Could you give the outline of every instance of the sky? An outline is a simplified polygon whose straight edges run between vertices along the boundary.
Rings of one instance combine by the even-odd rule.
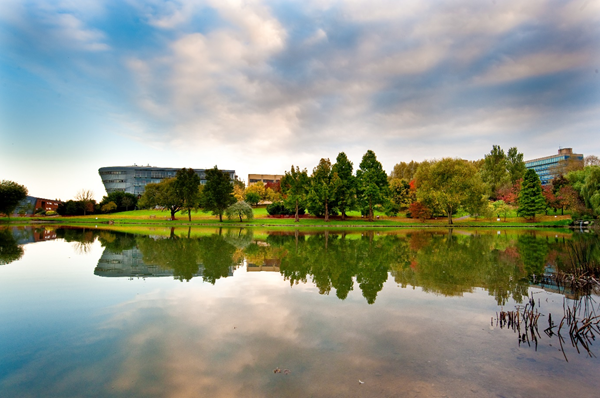
[[[150,166],[233,169],[245,181],[249,173],[282,174],[294,164],[311,172],[321,158],[334,159],[344,151],[357,169],[366,150],[373,150],[388,174],[396,163],[451,157],[478,160],[498,144],[506,151],[516,146],[527,160],[553,154],[565,146],[585,155],[600,155],[600,0],[546,1],[499,0],[455,1],[312,1],[181,1],[127,0],[119,1],[69,0],[43,1],[1,0],[0,5],[0,180],[13,180],[27,187],[31,196],[72,200],[81,189],[92,190],[97,201],[106,194],[97,169],[106,166],[146,165]]]

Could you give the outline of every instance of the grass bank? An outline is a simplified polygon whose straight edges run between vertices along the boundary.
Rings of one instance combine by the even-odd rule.
[[[295,222],[293,217],[270,217],[263,206],[254,209],[254,220],[241,222],[237,219],[228,220],[224,217],[223,222],[219,222],[219,217],[203,211],[192,212],[190,222],[187,215],[176,214],[176,220],[170,220],[170,213],[165,211],[147,210],[140,210],[107,214],[65,217],[61,216],[43,217],[24,217],[0,218],[0,223],[15,223],[19,224],[28,223],[55,223],[73,225],[134,225],[159,226],[253,227],[348,228],[391,228],[398,227],[405,228],[412,227],[416,228],[431,227],[488,227],[493,228],[506,227],[525,228],[548,227],[567,227],[571,222],[571,215],[545,215],[537,217],[535,221],[531,221],[518,217],[509,217],[505,220],[474,218],[466,216],[455,218],[452,225],[448,225],[446,217],[427,220],[423,222],[416,219],[407,218],[403,215],[396,217],[388,217],[382,214],[376,214],[377,219],[371,222],[361,217],[359,212],[351,212],[345,221],[338,217],[332,217],[327,223],[321,218],[306,216]]]

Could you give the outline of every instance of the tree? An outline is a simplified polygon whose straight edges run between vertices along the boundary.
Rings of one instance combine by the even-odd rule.
[[[594,155],[589,155],[584,158],[584,166],[600,166],[600,158]]]
[[[101,206],[101,211],[105,213],[109,213],[114,211],[118,208],[117,207],[116,203],[111,201]]]
[[[417,196],[414,190],[410,187],[410,183],[405,179],[392,178],[389,183],[390,187],[390,196],[389,198],[393,209],[399,211],[403,211],[407,209],[411,204],[417,200]]]
[[[211,211],[213,215],[218,215],[221,223],[223,213],[228,207],[237,201],[233,195],[233,186],[229,174],[221,171],[216,166],[213,168],[205,171],[207,181],[204,187],[201,200],[201,204],[204,209]]]
[[[500,215],[504,215],[504,221],[506,221],[506,218],[508,213],[511,209],[510,205],[506,204],[503,200],[497,200],[499,201],[495,201],[492,205],[493,208],[495,213],[500,217]]]
[[[420,202],[413,202],[409,207],[408,213],[409,212],[411,217],[413,218],[417,218],[423,222],[431,217],[431,212],[427,207],[427,206]]]
[[[473,164],[461,159],[455,158],[445,158],[438,161],[434,161],[430,163],[422,163],[419,168],[416,175],[417,185],[417,199],[427,204],[438,204],[447,215],[449,224],[453,224],[452,216],[461,206],[465,206],[473,198],[480,198],[484,189],[480,176]]]
[[[280,184],[283,194],[287,196],[286,201],[289,203],[294,205],[295,213],[295,222],[299,222],[299,205],[301,201],[304,201],[308,190],[309,180],[306,169],[300,171],[299,167],[294,167],[292,164],[290,172],[285,172],[285,174],[281,180]]]
[[[177,171],[174,183],[173,183],[176,195],[180,197],[182,201],[182,208],[187,210],[188,215],[188,219],[191,223],[191,209],[197,209],[200,198],[200,178],[194,170],[190,168],[188,169],[183,168]]]
[[[506,157],[507,163],[508,172],[510,177],[510,180],[513,185],[520,179],[525,175],[526,169],[525,164],[523,160],[523,154],[518,152],[517,147],[511,147],[508,152]]]
[[[508,170],[508,162],[505,154],[501,147],[494,144],[490,154],[485,155],[484,161],[481,170],[481,175],[484,182],[488,185],[491,197],[496,198],[496,194],[499,188],[506,184],[510,181],[510,176]]]
[[[137,199],[134,194],[133,196],[131,193],[131,196],[125,196],[122,200],[122,206],[124,206],[126,211],[128,211],[128,208],[136,205],[137,201]],[[130,193],[125,193],[128,194]]]
[[[347,215],[346,212],[355,208],[356,204],[356,179],[353,173],[353,165],[344,152],[340,152],[336,158],[336,162],[332,167],[332,171],[338,175],[339,179],[336,191],[336,204],[341,214],[342,220],[345,220]]]
[[[134,194],[128,193],[121,191],[114,191],[104,196],[99,204],[101,208],[110,202],[114,202],[117,206],[116,211],[127,211],[129,207],[137,206],[137,198]]]
[[[254,191],[249,191],[251,192],[246,192],[244,196],[245,202],[251,205],[252,206],[256,206],[260,201],[260,195],[259,193]]]
[[[253,211],[251,206],[247,203],[243,201],[239,201],[234,204],[228,207],[225,212],[229,220],[235,217],[239,217],[241,223],[244,216],[249,220],[253,220]]]
[[[412,161],[408,165],[405,161],[395,165],[390,175],[390,179],[404,179],[410,182],[414,177],[420,163]]]
[[[387,175],[383,169],[381,164],[377,159],[375,154],[372,150],[368,150],[364,155],[356,173],[357,183],[357,189],[358,199],[362,209],[368,211],[368,217],[369,221],[374,221],[373,209],[374,205],[383,203],[388,195],[389,191]]]
[[[75,198],[75,199],[83,204],[84,216],[86,215],[87,211],[91,210],[92,212],[93,210],[94,201],[93,197],[93,193],[91,190],[81,189],[77,194]]]
[[[26,187],[15,182],[6,180],[3,180],[0,184],[0,213],[4,214],[9,218],[20,202],[24,200],[27,197],[28,191]]]
[[[332,169],[330,160],[322,158],[317,167],[313,168],[313,173],[310,180],[310,187],[307,199],[309,212],[317,216],[323,215],[325,222],[329,221],[329,215],[331,211],[331,205],[334,203],[337,189],[340,184],[340,178]]]
[[[532,169],[528,169],[525,174],[521,186],[518,202],[519,206],[518,211],[520,215],[528,219],[535,220],[535,215],[544,212],[546,206],[546,202],[542,193],[541,182],[536,172]]]
[[[179,196],[175,187],[175,178],[163,179],[160,183],[150,183],[145,186],[145,191],[139,201],[139,206],[143,208],[159,207],[170,210],[171,220],[175,220],[175,214],[183,208],[184,203],[183,199]]]
[[[585,169],[586,174],[585,178],[584,183],[581,190],[581,195],[583,198],[587,207],[593,211],[595,215],[600,215],[600,166],[590,166]]]

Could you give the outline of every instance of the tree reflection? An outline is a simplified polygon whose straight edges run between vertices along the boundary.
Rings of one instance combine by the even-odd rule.
[[[173,277],[181,281],[189,281],[199,270],[199,265],[201,261],[200,250],[197,239],[181,238],[176,236],[171,238],[157,239],[145,236],[137,238],[137,246],[142,255],[142,261],[146,264],[155,265],[165,269],[173,270]]]
[[[22,247],[18,245],[12,231],[8,229],[0,229],[0,265],[6,265],[18,260],[23,256],[24,252]]]
[[[333,288],[338,298],[345,299],[356,283],[369,304],[374,303],[390,272],[398,285],[420,287],[426,292],[449,296],[461,295],[472,291],[477,287],[484,288],[503,306],[511,297],[519,303],[527,293],[529,274],[542,272],[548,252],[548,245],[544,240],[531,235],[457,234],[450,230],[444,232],[436,231],[419,232],[402,235],[365,232],[358,238],[347,239],[344,234],[323,233],[309,236],[273,234],[266,239],[269,246],[280,249],[280,272],[292,285],[311,280],[322,294],[329,294]],[[254,244],[246,248],[246,254],[253,257],[260,247]]]

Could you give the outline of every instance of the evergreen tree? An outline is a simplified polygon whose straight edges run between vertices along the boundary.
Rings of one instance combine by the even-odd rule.
[[[214,168],[206,170],[205,174],[206,178],[206,183],[202,191],[201,200],[201,205],[204,209],[212,211],[212,215],[219,215],[219,221],[222,222],[222,217],[223,213],[228,207],[236,202],[236,200],[233,194],[233,185],[231,180],[229,174],[221,171],[215,166]]]
[[[283,178],[281,179],[280,184],[283,194],[287,196],[286,202],[293,204],[295,211],[295,222],[299,222],[299,206],[300,202],[304,201],[309,187],[309,178],[306,169],[300,171],[299,167],[295,167],[292,165],[290,172],[286,172]]]
[[[388,186],[387,175],[383,169],[381,164],[377,159],[375,154],[372,150],[368,150],[363,157],[356,174],[357,182],[357,187],[358,197],[362,209],[368,210],[368,215],[369,221],[373,221],[373,209],[374,205],[383,203],[388,194],[389,188]]]
[[[191,210],[197,208],[200,200],[200,178],[192,168],[186,169],[184,168],[177,171],[176,178],[174,184],[177,194],[183,201],[182,208],[187,209],[188,215],[188,219],[191,223]]]
[[[500,146],[494,145],[490,153],[485,156],[483,164],[481,168],[481,175],[484,182],[488,185],[490,192],[489,194],[494,198],[496,198],[496,194],[499,188],[508,183],[510,178],[507,168],[508,164],[506,156]]]
[[[506,158],[508,171],[510,178],[511,183],[514,185],[517,181],[523,177],[526,171],[525,163],[523,160],[523,154],[518,152],[517,147],[511,147],[509,150]]]
[[[345,220],[347,211],[354,209],[356,205],[356,179],[353,173],[353,165],[344,152],[340,152],[336,159],[336,163],[332,166],[332,171],[338,175],[339,181],[336,192],[336,205],[341,214],[342,220]]]
[[[314,168],[310,181],[310,188],[307,199],[308,201],[308,211],[316,216],[324,216],[325,222],[329,221],[329,216],[335,199],[335,195],[340,182],[338,175],[332,171],[330,159],[321,159],[318,166]]]
[[[518,213],[524,217],[530,219],[535,220],[535,215],[544,212],[546,208],[546,202],[542,192],[541,182],[536,172],[529,168],[525,173],[521,186],[521,190],[519,194],[518,205],[519,203]]]

